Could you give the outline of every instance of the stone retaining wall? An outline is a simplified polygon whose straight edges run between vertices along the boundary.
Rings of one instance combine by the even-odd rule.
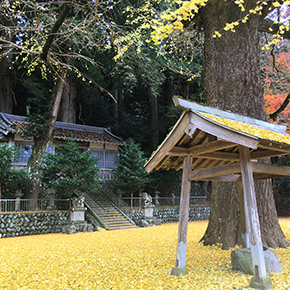
[[[32,235],[54,233],[58,233],[62,232],[62,228],[68,224],[69,218],[69,211],[41,211],[37,212],[29,212],[7,213],[0,213],[0,238],[7,237],[11,237],[28,235]],[[174,207],[154,207],[153,216],[161,220],[162,223],[177,222],[179,221],[179,205]],[[189,221],[205,220],[209,219],[210,207],[206,206],[190,206],[189,215]],[[138,224],[143,218],[143,208],[133,208],[133,221]],[[129,208],[123,210],[127,216],[131,216],[131,209]]]
[[[53,233],[57,233],[62,232],[62,228],[68,223],[69,219],[69,211],[42,211],[38,212],[29,212],[7,213],[0,213],[0,238],[5,237],[12,237],[17,236],[32,235]]]
[[[179,220],[179,213],[180,207],[178,206],[173,206],[171,207],[154,207],[153,214],[154,217],[161,220],[162,223],[178,222]],[[194,205],[189,207],[189,221],[192,221],[209,220],[210,208],[209,206],[200,206]],[[141,208],[134,208],[133,210],[133,214],[132,218],[134,222],[138,224],[141,219],[143,219],[143,209]],[[130,217],[131,215],[131,209],[129,208],[125,208],[127,209],[122,209],[125,214]]]

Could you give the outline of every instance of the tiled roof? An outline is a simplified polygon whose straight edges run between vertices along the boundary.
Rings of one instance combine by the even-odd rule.
[[[53,132],[53,137],[56,139],[72,139],[77,141],[106,144],[122,145],[123,141],[118,137],[111,133],[108,129],[101,127],[97,127],[77,124],[61,122],[56,121]],[[6,135],[10,132],[15,133],[19,133],[23,132],[24,126],[28,124],[26,117],[3,113],[0,113],[0,132]]]

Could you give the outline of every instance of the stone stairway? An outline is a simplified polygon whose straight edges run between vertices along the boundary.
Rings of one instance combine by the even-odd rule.
[[[111,230],[128,229],[137,228],[137,226],[133,223],[120,212],[107,198],[102,195],[95,192],[91,193],[85,193],[85,202],[98,216],[103,222],[106,225],[104,226],[106,230]]]

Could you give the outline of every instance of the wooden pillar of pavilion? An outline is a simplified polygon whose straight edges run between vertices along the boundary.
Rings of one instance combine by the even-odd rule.
[[[245,204],[243,188],[242,179],[241,177],[238,181],[238,187],[239,199],[240,217],[240,223],[242,239],[242,244],[243,248],[250,248],[249,237],[249,233],[246,222],[245,217]]]
[[[263,289],[273,289],[273,286],[269,277],[267,277],[263,247],[260,230],[260,226],[257,208],[253,176],[251,161],[250,157],[249,148],[240,145],[239,148],[240,161],[242,181],[244,200],[245,219],[246,225],[246,233],[249,237],[249,242],[251,251],[253,266],[255,270],[255,276],[251,280],[250,287],[254,288]]]
[[[184,275],[188,273],[187,269],[185,265],[186,256],[187,236],[188,222],[189,214],[190,192],[191,182],[188,178],[188,174],[191,170],[192,164],[192,157],[188,156],[183,159],[182,185],[181,191],[180,208],[179,220],[178,239],[177,246],[176,261],[176,265],[172,269],[171,275],[177,275],[175,276]]]

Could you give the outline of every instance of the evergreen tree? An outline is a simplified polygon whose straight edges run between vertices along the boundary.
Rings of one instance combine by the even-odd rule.
[[[99,184],[98,180],[99,176],[98,174],[99,170],[98,162],[98,158],[93,157],[90,151],[86,151],[82,152],[76,143],[71,140],[64,145],[59,145],[55,147],[56,154],[45,153],[45,158],[43,164],[40,168],[42,172],[41,177],[41,181],[48,186],[56,190],[56,193],[59,198],[68,197],[79,192],[83,192],[96,189]]]
[[[22,169],[23,170],[18,170],[12,169],[12,164],[17,160],[18,156],[18,152],[16,147],[10,147],[5,143],[0,146],[0,199],[2,193],[5,198],[13,197],[17,190],[24,189],[28,180],[28,175],[26,171]]]
[[[145,160],[144,155],[140,148],[140,145],[134,142],[133,139],[128,139],[124,146],[119,148],[119,155],[117,159],[117,169],[115,174],[117,187],[124,191],[125,194],[131,194],[131,196],[140,189],[144,188],[148,182],[148,174],[144,168]]]

